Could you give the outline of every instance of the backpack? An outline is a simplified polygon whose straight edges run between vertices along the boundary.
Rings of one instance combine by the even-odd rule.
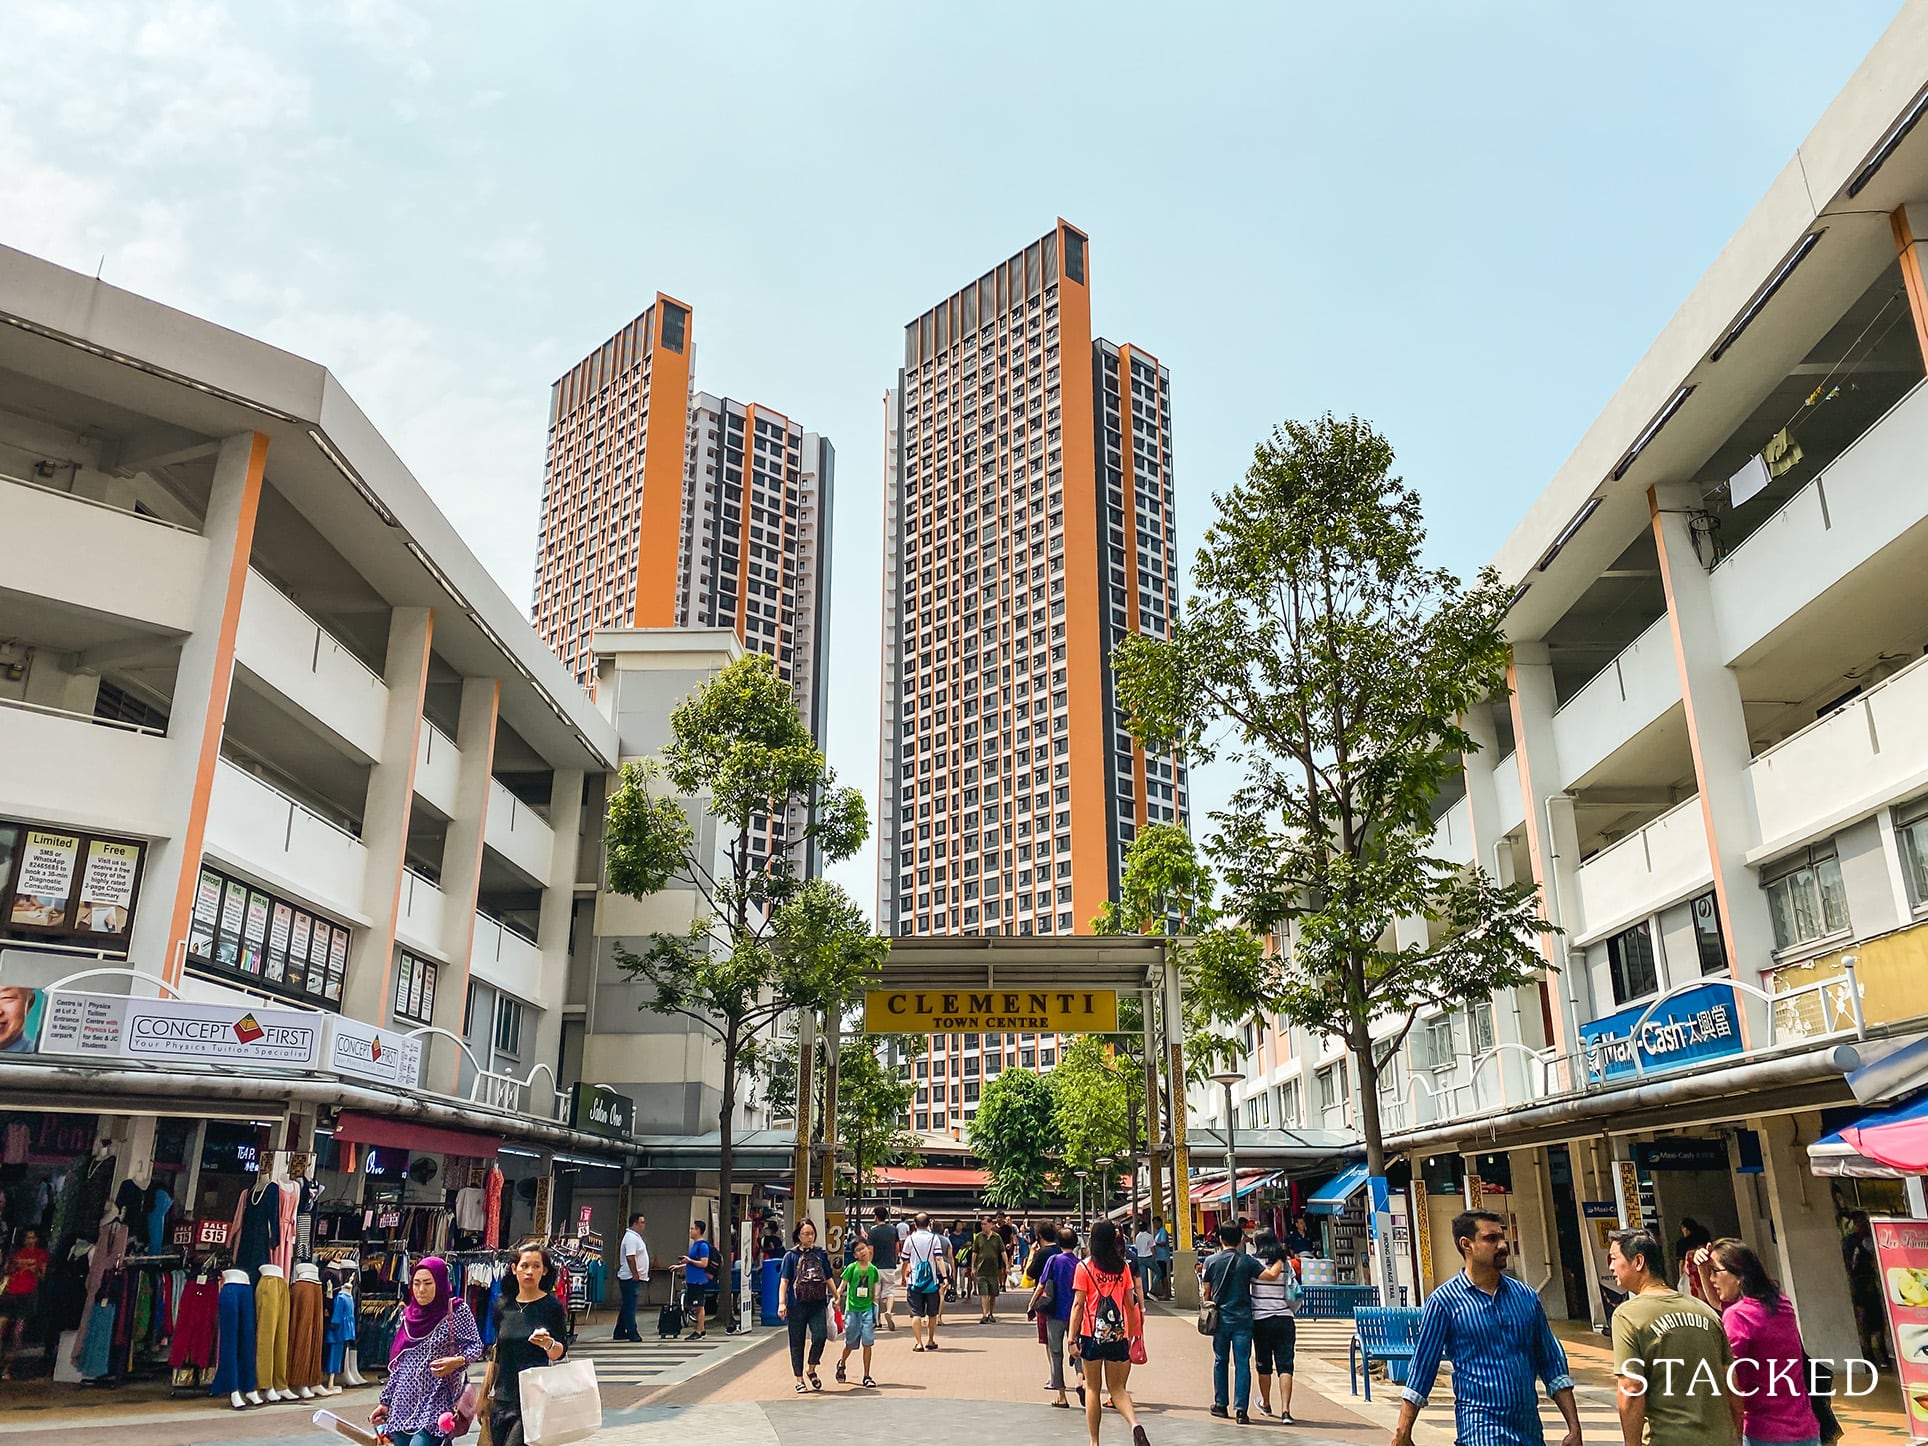
[[[1092,1286],[1091,1301],[1087,1308],[1084,1333],[1100,1345],[1127,1339],[1129,1335],[1127,1314],[1120,1294],[1126,1287],[1127,1275],[1103,1276],[1087,1263],[1087,1268]]]
[[[907,1252],[912,1254],[913,1268],[909,1289],[920,1292],[935,1292],[940,1285],[933,1257],[934,1245],[926,1245],[926,1253],[919,1258],[907,1244]]]
[[[828,1279],[822,1253],[814,1248],[800,1253],[794,1272],[793,1289],[797,1300],[808,1303],[822,1301],[828,1298]]]

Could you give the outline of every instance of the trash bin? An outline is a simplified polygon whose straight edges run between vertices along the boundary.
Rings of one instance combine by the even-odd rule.
[[[782,1324],[778,1316],[782,1262],[778,1259],[766,1259],[761,1266],[758,1303],[758,1313],[760,1324],[767,1326],[777,1326]]]

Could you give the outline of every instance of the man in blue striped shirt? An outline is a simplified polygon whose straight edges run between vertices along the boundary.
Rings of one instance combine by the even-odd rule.
[[[1456,1216],[1450,1229],[1465,1263],[1462,1272],[1436,1289],[1426,1300],[1392,1446],[1412,1446],[1411,1429],[1434,1384],[1442,1357],[1452,1359],[1457,1446],[1544,1446],[1535,1385],[1536,1375],[1559,1407],[1568,1427],[1562,1446],[1581,1446],[1581,1428],[1567,1360],[1535,1291],[1504,1273],[1509,1256],[1503,1217],[1490,1211],[1470,1210]]]

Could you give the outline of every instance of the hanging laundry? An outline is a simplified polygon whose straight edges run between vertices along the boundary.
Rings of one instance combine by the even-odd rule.
[[[1771,477],[1778,477],[1789,471],[1803,459],[1804,454],[1799,442],[1784,427],[1769,443],[1761,455]]]

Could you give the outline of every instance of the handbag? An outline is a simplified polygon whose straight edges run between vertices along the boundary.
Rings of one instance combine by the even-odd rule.
[[[1136,1335],[1131,1338],[1129,1346],[1129,1360],[1134,1365],[1145,1365],[1148,1360],[1148,1353],[1143,1335]]]
[[[492,1406],[497,1375],[497,1364],[491,1351],[491,1358],[486,1365],[480,1394],[481,1398],[480,1407],[476,1417],[478,1425],[477,1446],[495,1446],[492,1417]]]
[[[1214,1302],[1206,1302],[1200,1306],[1196,1323],[1198,1333],[1205,1336],[1215,1336],[1219,1326],[1219,1306]]]
[[[584,1358],[567,1360],[546,1367],[523,1370],[518,1376],[524,1436],[528,1446],[562,1446],[589,1438],[602,1428],[602,1406],[593,1360]]]

